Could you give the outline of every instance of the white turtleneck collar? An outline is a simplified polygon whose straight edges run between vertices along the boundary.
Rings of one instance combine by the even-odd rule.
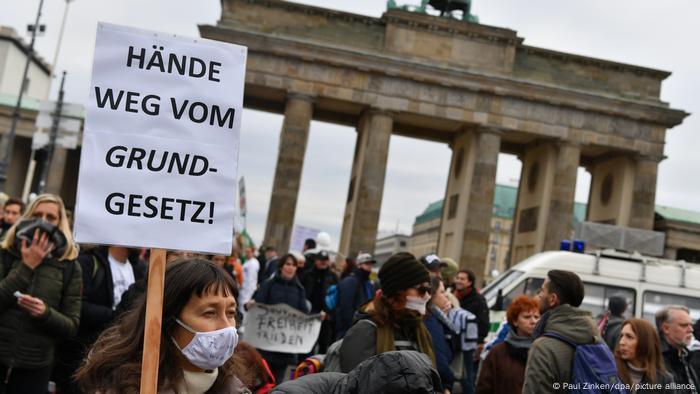
[[[177,393],[199,394],[203,394],[213,386],[218,374],[218,368],[210,372],[195,372],[183,370],[183,379],[176,385]]]

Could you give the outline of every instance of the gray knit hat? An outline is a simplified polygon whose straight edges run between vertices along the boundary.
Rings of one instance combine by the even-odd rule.
[[[411,253],[401,252],[390,257],[388,261],[383,264],[379,271],[378,275],[383,294],[388,295],[392,295],[402,291],[426,282],[430,282],[430,277],[429,272]]]

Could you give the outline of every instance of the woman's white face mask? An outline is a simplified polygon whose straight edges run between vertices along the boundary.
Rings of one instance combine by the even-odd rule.
[[[405,308],[407,309],[416,311],[422,315],[425,315],[427,302],[430,300],[430,294],[426,293],[423,297],[411,296],[406,296],[406,303]]]
[[[178,319],[175,319],[177,323],[186,330],[194,334],[192,340],[182,349],[171,335],[171,339],[175,345],[190,363],[204,370],[213,370],[224,364],[233,354],[234,350],[238,343],[238,337],[237,330],[235,326],[228,327],[214,331],[206,332],[198,332]]]

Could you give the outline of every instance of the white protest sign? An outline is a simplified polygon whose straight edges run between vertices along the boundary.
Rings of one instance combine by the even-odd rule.
[[[303,354],[310,353],[318,338],[321,327],[320,315],[307,315],[285,304],[268,305],[255,303],[255,307],[248,310],[244,319],[244,340],[256,348],[268,351]]]
[[[306,227],[298,225],[295,225],[293,229],[290,250],[295,251],[303,251],[304,243],[306,239],[315,239],[318,234],[321,230]]]
[[[100,23],[97,32],[90,97],[86,114],[77,199],[75,233],[77,242],[197,251],[227,255],[231,251],[235,206],[235,189],[247,48],[199,38],[193,39]]]

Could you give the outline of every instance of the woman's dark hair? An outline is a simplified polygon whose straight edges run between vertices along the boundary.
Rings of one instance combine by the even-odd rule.
[[[666,373],[663,356],[661,349],[660,339],[657,331],[653,325],[646,320],[642,319],[629,319],[622,322],[621,329],[628,325],[637,337],[637,343],[635,351],[635,356],[638,362],[644,366],[644,376],[651,384],[657,384],[657,372]],[[632,384],[629,368],[627,362],[622,359],[618,343],[614,351],[618,373],[622,381],[627,384]]]
[[[346,265],[345,269],[340,273],[341,280],[342,279],[346,277],[352,273],[357,266],[357,265],[354,259],[349,256],[345,258]]]
[[[579,277],[573,272],[561,270],[550,270],[547,274],[549,281],[549,292],[557,294],[561,305],[568,304],[574,307],[579,307],[583,300],[585,292],[583,283]]]
[[[370,313],[374,322],[381,326],[389,324],[395,327],[399,327],[404,317],[405,317],[411,313],[405,310],[406,300],[406,295],[407,291],[401,291],[399,292],[388,296],[384,294],[378,294],[374,299],[374,311]]]
[[[291,259],[296,267],[298,262],[297,261],[293,254],[288,253],[279,258],[277,266],[277,275],[280,276],[283,267],[288,260]]]
[[[268,369],[266,369],[263,358],[256,348],[244,341],[240,341],[235,350],[235,354],[239,355],[249,369],[254,380],[251,386],[252,386],[254,390],[267,384],[272,383],[274,377],[270,375]]]
[[[114,324],[103,332],[89,351],[74,377],[84,392],[103,392],[116,389],[121,393],[139,393],[144,336],[146,304],[145,297],[141,298],[133,309],[126,313]],[[168,264],[165,274],[158,387],[163,388],[166,384],[174,384],[182,378],[182,371],[177,365],[179,351],[169,339],[177,324],[175,320],[180,314],[193,295],[217,294],[234,295],[235,285],[231,276],[211,262],[203,259],[195,258],[176,260]],[[250,376],[242,360],[234,354],[219,370],[219,374],[212,388],[220,388],[228,378],[236,376],[249,386]]]

